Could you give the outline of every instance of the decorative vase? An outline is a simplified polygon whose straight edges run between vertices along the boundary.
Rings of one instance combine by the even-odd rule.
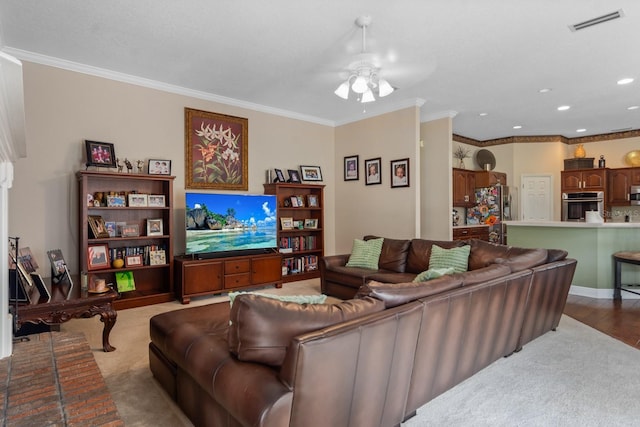
[[[574,152],[574,157],[577,158],[585,158],[586,154],[586,152],[583,146],[583,144],[578,144]]]
[[[459,159],[459,163],[458,168],[463,169],[465,169],[465,166],[464,159],[460,158],[462,159]]]

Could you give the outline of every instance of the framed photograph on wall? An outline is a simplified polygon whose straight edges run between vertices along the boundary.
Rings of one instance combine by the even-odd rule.
[[[300,165],[300,171],[303,181],[322,181],[322,175],[320,166],[304,166]]]
[[[248,119],[193,109],[185,107],[185,187],[195,189],[236,190],[248,190]]]
[[[85,140],[86,158],[86,167],[91,166],[112,168],[116,168],[116,159],[114,147],[112,143]]]
[[[368,185],[381,184],[381,158],[379,157],[365,160],[365,184]]]
[[[350,156],[344,157],[344,181],[355,181],[359,180],[359,155]]]
[[[390,162],[391,176],[391,188],[405,187],[409,187],[409,158],[404,158],[406,159],[393,160]]]
[[[148,163],[148,173],[152,175],[171,175],[171,160],[150,159]]]

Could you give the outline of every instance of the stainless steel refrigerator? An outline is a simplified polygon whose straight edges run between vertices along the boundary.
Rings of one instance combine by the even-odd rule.
[[[511,219],[512,214],[512,205],[509,187],[499,185],[475,189],[475,206],[471,208],[467,209],[467,225],[485,224],[489,226],[489,241],[493,243],[507,244],[507,239],[506,226],[503,221]]]

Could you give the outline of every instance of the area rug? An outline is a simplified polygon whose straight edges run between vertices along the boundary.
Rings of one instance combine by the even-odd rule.
[[[123,426],[124,424],[93,356],[92,352],[83,334],[70,332],[48,332],[32,335],[14,344],[12,356],[0,360],[0,389],[2,408],[2,426]]]

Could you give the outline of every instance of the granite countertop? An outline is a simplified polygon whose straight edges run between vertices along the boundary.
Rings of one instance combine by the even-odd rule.
[[[615,222],[593,223],[566,221],[505,221],[504,223],[509,227],[523,226],[552,227],[577,228],[640,228],[640,223],[636,222]]]

